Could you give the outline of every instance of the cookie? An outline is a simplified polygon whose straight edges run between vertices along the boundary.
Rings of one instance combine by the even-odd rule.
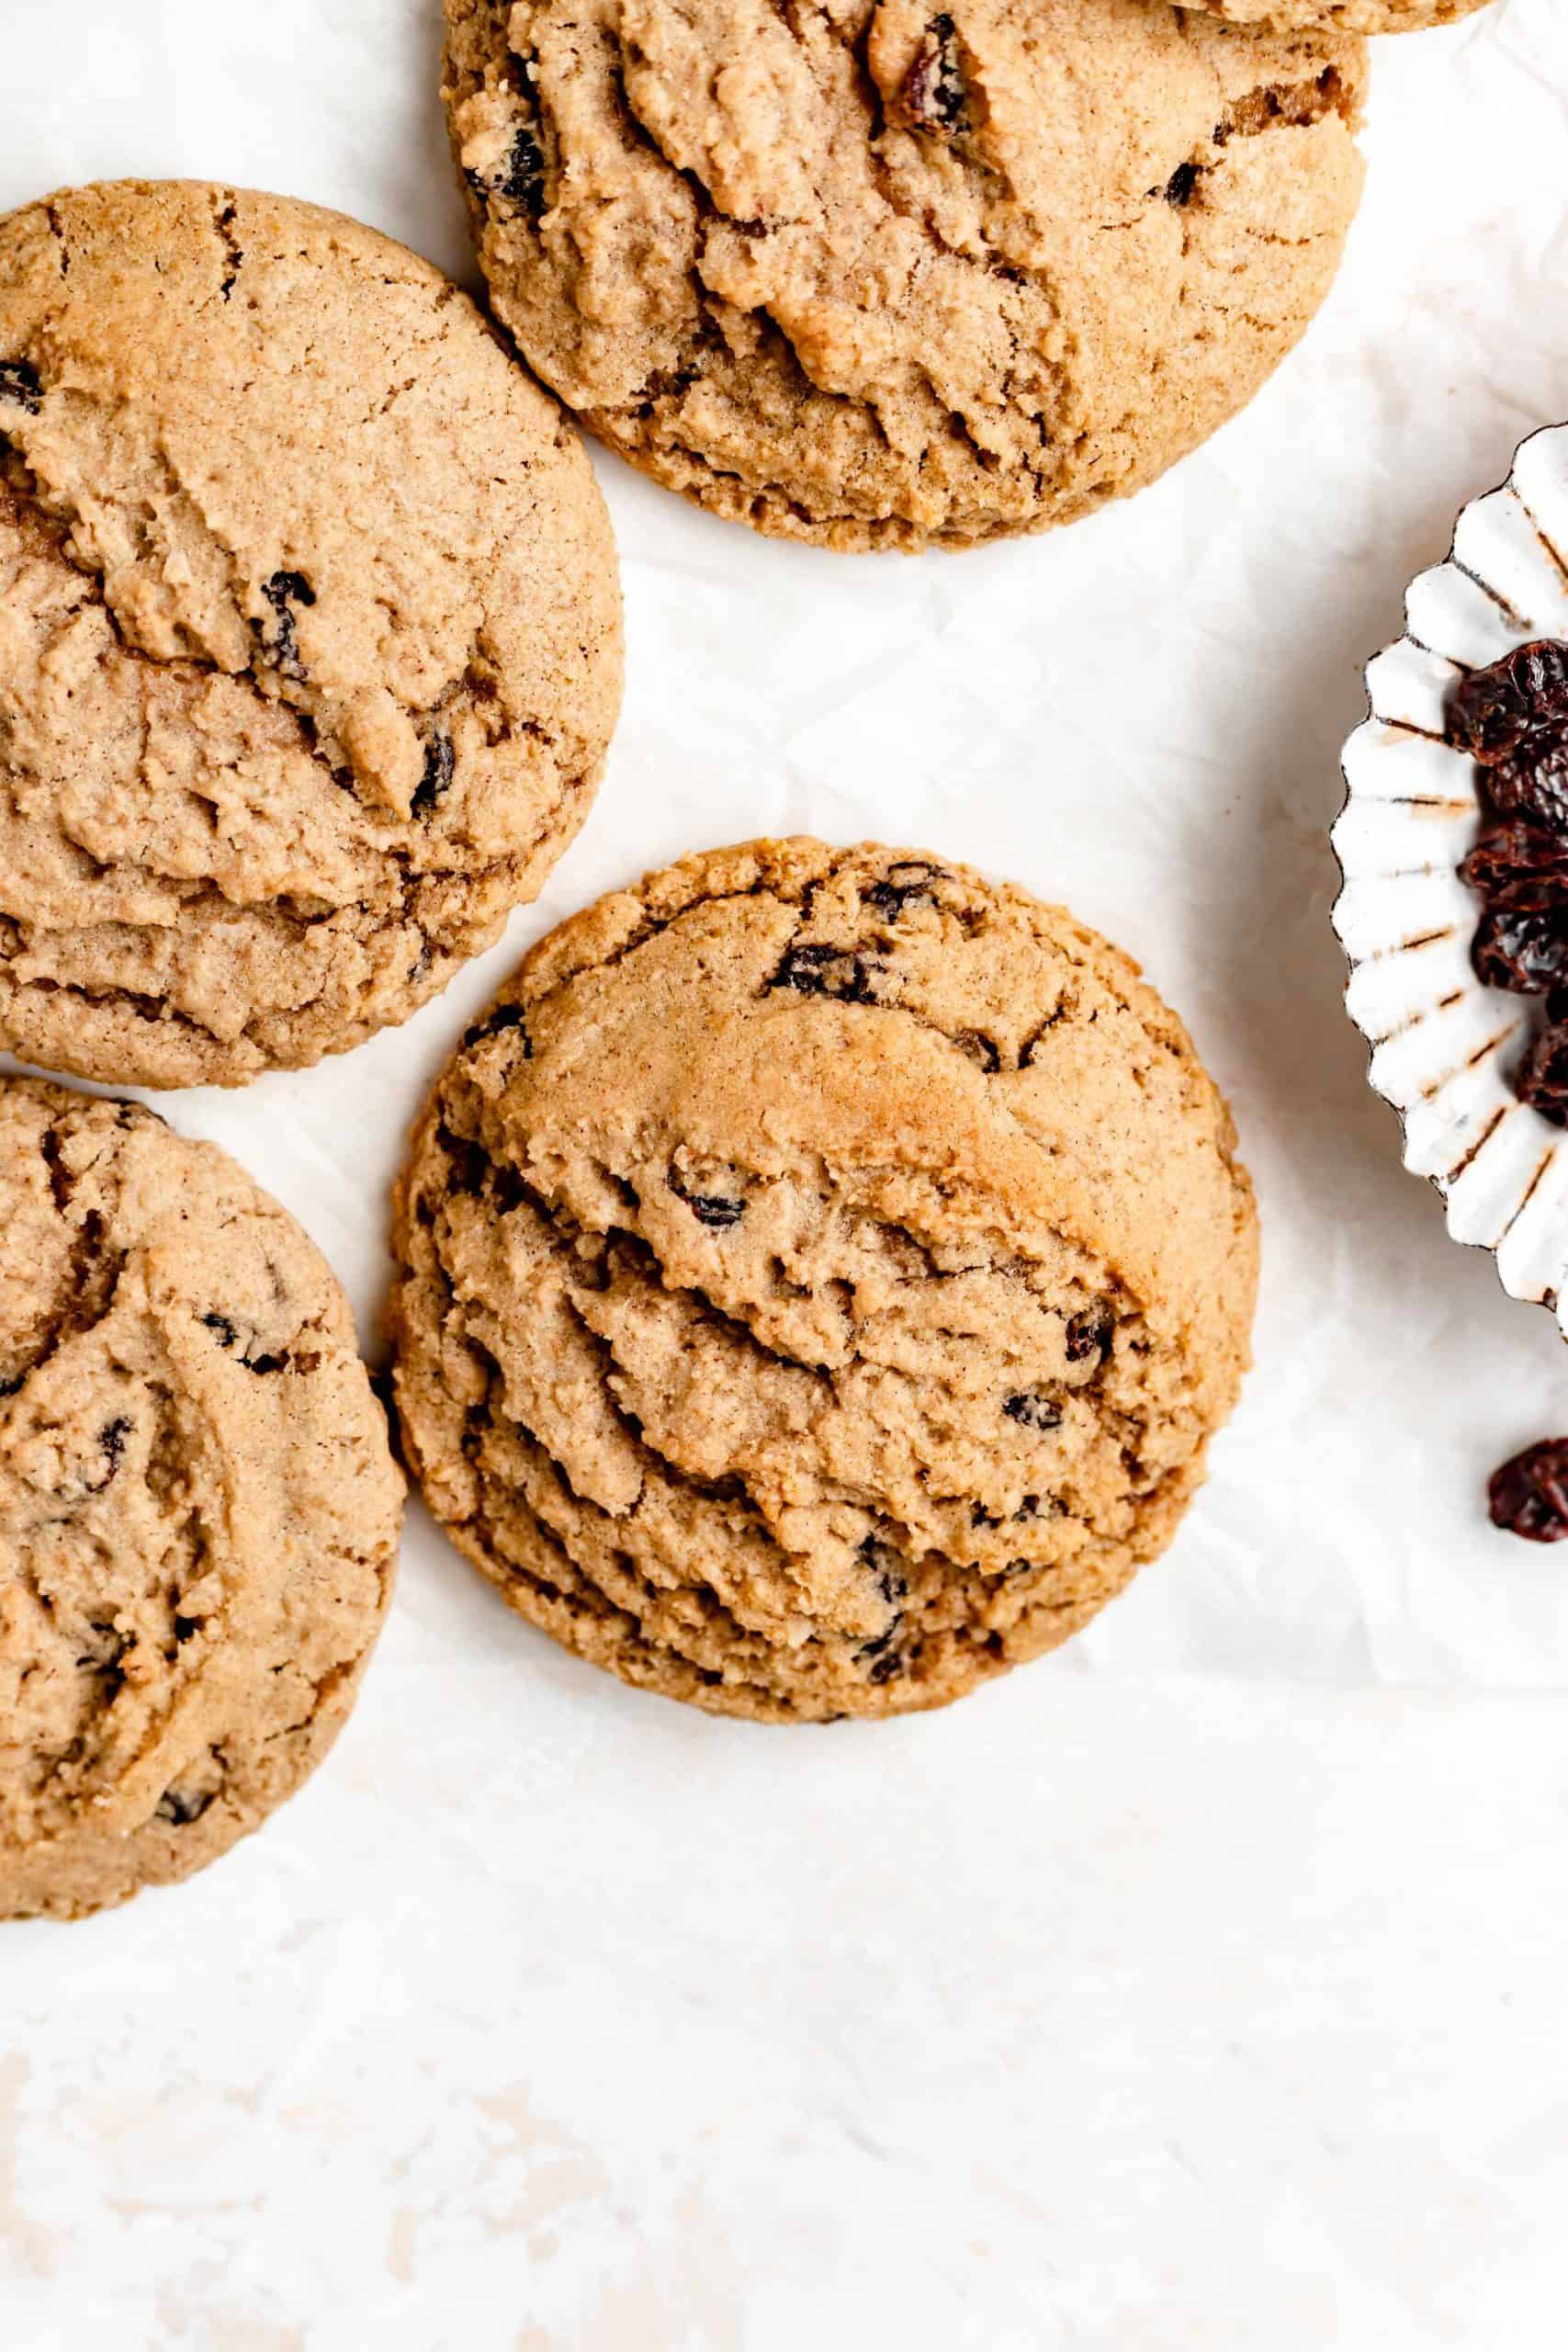
[[[1425,29],[1457,22],[1488,5],[1488,0],[1185,0],[1185,6],[1207,10],[1242,26],[1263,25],[1284,31],[1335,29],[1364,36]]]
[[[1345,35],[1247,32],[1148,0],[962,0],[941,12],[908,0],[807,0],[788,10],[757,0],[446,0],[449,121],[495,310],[533,367],[592,430],[640,469],[713,511],[776,535],[849,549],[960,546],[1066,522],[1151,481],[1247,402],[1303,332],[1328,289],[1359,193],[1364,47]]]
[[[142,1107],[9,1078],[0,1086],[0,1917],[80,1916],[187,1875],[216,1859],[293,1792],[320,1761],[345,1719],[390,1593],[403,1490],[341,1288],[298,1224],[216,1147],[181,1138]]]
[[[1060,909],[918,853],[792,839],[699,854],[602,901],[542,941],[459,1048],[423,1113],[396,1197],[393,1384],[409,1459],[435,1517],[520,1614],[625,1679],[716,1712],[784,1723],[937,1706],[1067,1638],[1168,1544],[1202,1475],[1208,1437],[1231,1412],[1247,1360],[1257,1272],[1256,1212],[1227,1111],[1179,1023],[1120,953]]]
[[[619,587],[607,517],[577,435],[556,405],[516,368],[472,304],[427,264],[364,226],[299,203],[207,186],[122,184],[69,192],[0,220],[0,1043],[31,1060],[115,1082],[230,1084],[351,1046],[424,1003],[536,891],[587,811],[618,707]]]

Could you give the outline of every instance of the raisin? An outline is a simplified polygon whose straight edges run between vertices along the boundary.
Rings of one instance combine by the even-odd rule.
[[[41,410],[43,389],[39,374],[30,364],[23,361],[0,361],[0,401],[18,404],[27,414],[37,414]]]
[[[899,1555],[873,1535],[866,1535],[859,1548],[859,1557],[876,1579],[877,1587],[883,1600],[892,1605],[907,1598],[909,1589],[908,1580],[903,1573]]]
[[[899,861],[889,867],[886,876],[862,892],[862,903],[872,906],[890,922],[899,922],[908,904],[932,902],[931,883],[940,877],[939,870],[927,860]]]
[[[728,1231],[738,1226],[745,1215],[745,1200],[695,1193],[689,1191],[676,1170],[671,1170],[667,1176],[667,1186],[686,1204],[702,1226],[716,1231]]]
[[[533,131],[525,127],[517,130],[503,174],[492,186],[492,192],[518,205],[533,220],[539,220],[546,208],[544,155]]]
[[[520,1032],[525,1059],[532,1058],[532,1046],[525,1027],[525,1008],[518,1003],[504,1003],[494,1008],[491,1012],[469,1028],[463,1036],[461,1049],[467,1051],[497,1035],[512,1031]]]
[[[1449,709],[1450,729],[1461,747],[1483,764],[1498,762],[1517,750],[1532,729],[1568,723],[1568,642],[1540,639],[1515,650],[1497,662],[1463,679],[1450,696]]]
[[[1542,1441],[1511,1458],[1494,1474],[1489,1485],[1490,1515],[1494,1525],[1533,1542],[1551,1543],[1568,1537],[1568,1439]]]
[[[1460,877],[1494,907],[1506,906],[1519,912],[1568,905],[1568,838],[1521,820],[1513,820],[1485,831],[1460,865]]]
[[[304,575],[293,571],[280,571],[262,584],[261,593],[274,615],[271,625],[253,618],[251,626],[277,669],[296,683],[303,680],[306,673],[299,650],[295,605],[312,608],[318,600]]]
[[[1183,209],[1190,203],[1199,183],[1200,168],[1195,163],[1189,161],[1178,166],[1161,192],[1166,202],[1175,209]]]
[[[411,815],[420,818],[429,815],[453,781],[456,765],[456,752],[451,739],[445,729],[438,729],[432,733],[425,745],[422,777],[411,802]]]
[[[127,1437],[131,1433],[134,1424],[129,1417],[118,1416],[101,1431],[99,1442],[107,1461],[107,1472],[98,1490],[109,1484],[117,1474],[121,1464]]]
[[[24,1385],[25,1374],[17,1375],[0,1379],[0,1399],[7,1398],[18,1393]]]
[[[1568,973],[1568,909],[1552,911],[1517,910],[1506,907],[1489,911],[1483,919],[1472,942],[1472,959],[1477,976],[1484,986],[1520,994],[1540,994],[1551,989]]]
[[[859,1646],[855,1653],[856,1661],[869,1667],[869,1679],[873,1684],[883,1684],[904,1671],[905,1660],[896,1643],[904,1622],[903,1612],[899,1611],[886,1631]]]
[[[215,1801],[215,1791],[185,1794],[174,1787],[165,1792],[155,1809],[155,1817],[174,1826],[186,1826],[199,1819]]]
[[[204,1621],[188,1617],[176,1612],[173,1620],[175,1638],[177,1644],[183,1644],[193,1638],[200,1630]]]
[[[216,1312],[209,1312],[198,1317],[203,1326],[212,1330],[223,1350],[231,1351],[240,1345],[240,1329],[230,1317]],[[252,1354],[247,1351],[242,1352],[241,1360],[245,1368],[257,1374],[265,1374],[286,1369],[288,1360],[286,1354]]]
[[[902,107],[916,129],[939,135],[950,135],[967,126],[966,95],[959,60],[955,24],[952,16],[944,12],[931,18],[901,85]]]
[[[1568,1126],[1568,1024],[1556,1023],[1546,1028],[1535,1043],[1517,1074],[1517,1090],[1520,1099],[1553,1125]]]
[[[861,956],[823,944],[808,944],[789,948],[769,984],[771,991],[788,988],[805,995],[824,995],[841,1002],[863,1003],[874,1002],[867,968]]]
[[[1068,1363],[1078,1363],[1096,1357],[1102,1363],[1110,1353],[1114,1333],[1114,1318],[1107,1306],[1100,1304],[1074,1315],[1066,1326],[1066,1351]]]
[[[1059,1428],[1063,1419],[1063,1406],[1043,1389],[1014,1394],[1006,1399],[1003,1409],[1005,1415],[1029,1430],[1044,1433]]]
[[[1558,737],[1527,741],[1518,750],[1488,770],[1484,781],[1489,798],[1499,814],[1529,820],[1552,831],[1568,831],[1568,731]]]

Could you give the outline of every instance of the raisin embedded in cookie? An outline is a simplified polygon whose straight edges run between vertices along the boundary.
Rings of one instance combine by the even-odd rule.
[[[935,857],[795,839],[699,854],[596,905],[542,941],[450,1063],[419,1124],[396,1204],[395,1393],[409,1456],[434,1515],[519,1612],[624,1679],[716,1711],[786,1722],[930,1708],[1065,1640],[1168,1544],[1202,1474],[1208,1438],[1232,1409],[1247,1358],[1258,1263],[1255,1210],[1227,1113],[1182,1029],[1122,955],[1064,912]]]
[[[1285,31],[1332,29],[1360,35],[1374,35],[1427,29],[1456,22],[1488,6],[1488,0],[1184,0],[1184,6],[1207,10],[1242,26],[1264,26]]]
[[[776,534],[846,548],[965,544],[1069,521],[1151,481],[1246,403],[1304,329],[1330,286],[1362,182],[1354,136],[1366,81],[1365,48],[1346,34],[1247,31],[1151,0],[863,0],[852,7],[746,0],[446,0],[450,127],[494,308],[530,363],[591,428],[647,472],[714,511]]]
[[[0,219],[0,1040],[26,1058],[114,1082],[230,1084],[351,1046],[423,1003],[535,892],[587,812],[616,712],[620,683],[620,608],[609,523],[577,435],[558,407],[512,362],[473,305],[430,266],[367,228],[300,203],[196,185],[121,184],[71,192]]]
[[[323,1756],[347,1715],[390,1593],[403,1490],[341,1288],[298,1224],[214,1146],[182,1139],[144,1108],[11,1078],[0,1081],[0,1917],[82,1915],[189,1874],[218,1857],[294,1792]]]

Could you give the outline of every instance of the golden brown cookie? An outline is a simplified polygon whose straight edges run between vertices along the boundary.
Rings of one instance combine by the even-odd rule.
[[[1489,0],[1183,0],[1186,6],[1207,10],[1242,26],[1262,25],[1283,31],[1334,29],[1364,36],[1427,29],[1458,21],[1480,10]]]
[[[951,10],[886,0],[446,0],[449,121],[495,309],[531,364],[591,427],[643,470],[720,514],[837,548],[960,545],[1069,521],[1151,481],[1246,403],[1303,331],[1330,285],[1362,182],[1353,135],[1364,96],[1365,49],[1346,35],[1246,32],[1147,0],[954,0]]]
[[[1066,913],[944,861],[870,845],[838,850],[801,838],[700,854],[604,899],[542,941],[448,1066],[419,1125],[396,1201],[395,1391],[409,1457],[435,1516],[520,1613],[624,1679],[719,1712],[791,1722],[930,1708],[1064,1641],[1170,1542],[1247,1365],[1257,1269],[1256,1214],[1228,1114],[1179,1024],[1123,956]]]
[[[140,1105],[82,1097],[38,1080],[0,1080],[0,1917],[85,1914],[199,1870],[261,1822],[310,1775],[346,1718],[391,1589],[403,1488],[339,1284],[296,1222],[213,1146],[184,1140]]]
[[[616,712],[620,683],[619,594],[608,521],[577,435],[558,408],[509,358],[472,304],[430,266],[364,226],[293,201],[203,186],[122,184],[69,192],[0,220],[0,1043],[30,1059],[116,1082],[230,1084],[353,1046],[426,1001],[537,888],[586,813]]]

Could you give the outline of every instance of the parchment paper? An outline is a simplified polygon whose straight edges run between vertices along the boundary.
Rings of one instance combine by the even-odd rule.
[[[303,1219],[340,1272],[377,1353],[386,1192],[421,1092],[477,1005],[543,928],[687,847],[793,829],[934,847],[1062,899],[1140,956],[1233,1097],[1266,1221],[1257,1373],[1178,1546],[1068,1654],[930,1722],[793,1736],[716,1724],[620,1690],[516,1624],[413,1510],[393,1621],[337,1757],[266,1834],[191,1887],[83,1929],[0,1928],[0,2346],[318,2352],[780,2352],[802,2345],[1168,2351],[1554,2343],[1567,2086],[1560,1975],[1568,1564],[1484,1525],[1484,1476],[1517,1443],[1568,1426],[1568,1366],[1551,1317],[1506,1300],[1488,1261],[1447,1241],[1438,1201],[1400,1170],[1395,1122],[1368,1091],[1328,918],[1340,741],[1364,711],[1359,665],[1398,628],[1403,589],[1530,427],[1568,413],[1568,29],[1562,0],[1510,0],[1460,28],[1380,46],[1366,201],[1337,293],[1303,347],[1244,417],[1152,492],[1065,535],[958,557],[849,560],[782,548],[707,518],[599,458],[622,549],[630,644],[626,707],[597,814],[506,943],[406,1028],[312,1072],[159,1102],[179,1127],[220,1139]],[[192,174],[299,193],[362,216],[472,280],[436,103],[437,0],[2,0],[0,207],[89,176]]]

